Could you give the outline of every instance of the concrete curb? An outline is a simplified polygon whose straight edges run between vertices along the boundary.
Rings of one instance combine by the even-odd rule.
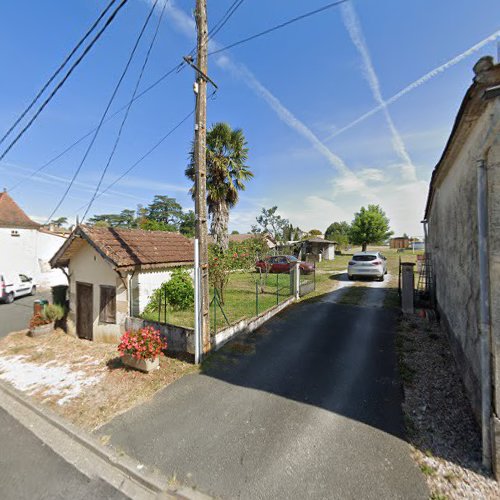
[[[92,453],[127,477],[158,498],[198,500],[207,500],[212,498],[193,489],[184,486],[172,487],[167,478],[158,472],[149,469],[143,464],[121,452],[117,452],[112,447],[104,446],[89,434],[66,421],[49,409],[42,407],[29,399],[21,393],[0,380],[0,391],[17,402],[30,412],[32,412],[49,424],[65,434]]]

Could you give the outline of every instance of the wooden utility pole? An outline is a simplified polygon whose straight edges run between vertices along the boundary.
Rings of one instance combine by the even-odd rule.
[[[196,9],[195,14],[197,29],[197,67],[195,83],[196,101],[194,150],[195,170],[195,203],[196,225],[196,236],[199,242],[200,278],[200,297],[201,301],[200,326],[203,353],[210,351],[209,310],[208,254],[207,204],[206,199],[206,124],[207,74],[208,30],[206,0],[196,0]]]

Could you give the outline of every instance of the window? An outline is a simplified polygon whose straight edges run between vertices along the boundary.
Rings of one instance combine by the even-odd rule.
[[[116,324],[116,288],[112,286],[100,286],[100,306],[99,321],[102,323],[107,323]]]
[[[352,260],[362,262],[369,262],[377,259],[377,256],[375,255],[355,255]]]

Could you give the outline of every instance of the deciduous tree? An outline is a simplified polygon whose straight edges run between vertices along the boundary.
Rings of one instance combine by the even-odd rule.
[[[389,220],[385,213],[379,205],[368,205],[368,208],[363,207],[356,213],[350,229],[350,239],[352,243],[362,246],[362,251],[366,251],[367,244],[381,244],[390,237],[393,233],[390,229],[389,224]]]

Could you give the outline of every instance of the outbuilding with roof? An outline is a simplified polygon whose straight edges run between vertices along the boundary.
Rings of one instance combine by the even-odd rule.
[[[76,227],[67,240],[49,262],[55,268],[68,268],[70,310],[69,315],[69,327],[74,329],[79,338],[113,342],[117,340],[124,331],[127,317],[134,317],[142,313],[154,291],[170,279],[174,268],[182,267],[193,270],[194,248],[193,242],[179,233],[107,227],[92,227],[81,225]]]

